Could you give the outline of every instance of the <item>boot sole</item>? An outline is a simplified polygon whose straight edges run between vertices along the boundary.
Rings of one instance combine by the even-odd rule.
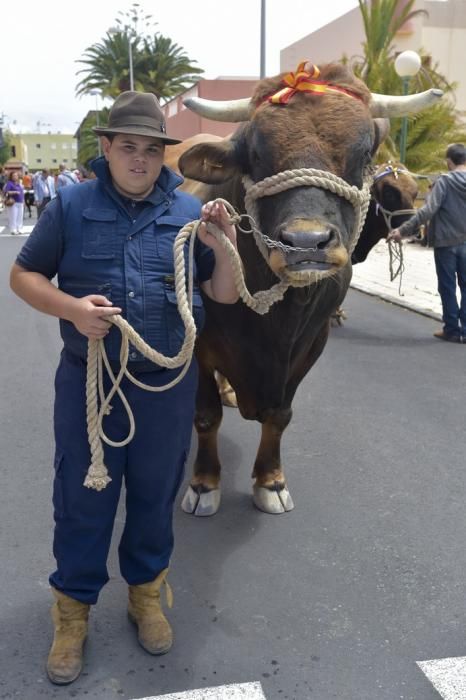
[[[173,642],[171,642],[169,646],[164,649],[156,651],[153,651],[147,648],[141,641],[138,633],[137,639],[140,646],[148,653],[155,656],[163,655],[169,652],[172,647]],[[128,618],[138,629],[138,625],[137,621],[131,614],[128,609]]]

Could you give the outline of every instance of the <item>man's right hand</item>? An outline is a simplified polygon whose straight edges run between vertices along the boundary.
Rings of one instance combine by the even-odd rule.
[[[112,323],[107,319],[122,312],[121,308],[112,306],[112,302],[102,295],[90,295],[85,297],[74,300],[70,319],[80,333],[93,340],[104,338],[108,333]]]

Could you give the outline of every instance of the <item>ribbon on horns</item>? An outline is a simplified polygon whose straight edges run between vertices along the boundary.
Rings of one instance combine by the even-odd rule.
[[[267,98],[270,103],[286,105],[297,92],[304,92],[322,95],[330,93],[341,93],[357,99],[362,99],[359,95],[345,88],[333,85],[325,80],[319,80],[320,70],[316,65],[308,64],[310,66],[308,70],[303,69],[305,68],[307,61],[302,61],[295,72],[291,72],[285,75],[282,80],[283,88]]]

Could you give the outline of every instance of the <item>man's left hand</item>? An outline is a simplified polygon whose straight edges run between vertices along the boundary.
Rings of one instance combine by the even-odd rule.
[[[207,223],[211,223],[222,230],[236,248],[236,229],[234,225],[230,224],[230,218],[227,210],[223,204],[219,202],[214,202],[210,201],[203,205],[201,212],[201,218],[202,222],[198,229],[198,235],[201,241],[214,250],[215,253],[220,253],[224,250],[221,244],[217,240],[214,235],[207,230]]]
[[[398,228],[396,228],[389,232],[386,239],[388,243],[390,241],[400,242],[402,241],[402,237]]]

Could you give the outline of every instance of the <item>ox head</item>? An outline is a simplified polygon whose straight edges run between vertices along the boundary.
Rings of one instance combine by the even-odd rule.
[[[244,203],[234,194],[240,191],[241,178],[257,184],[276,174],[298,169],[314,169],[335,175],[359,190],[372,157],[388,130],[388,119],[374,119],[371,113],[371,95],[366,86],[341,64],[328,64],[319,69],[303,63],[297,73],[285,74],[260,81],[251,100],[228,103],[223,108],[209,102],[193,99],[185,101],[187,106],[206,117],[226,121],[245,121],[230,141],[200,144],[186,151],[180,159],[179,166],[184,176],[210,184],[230,183],[221,194],[244,212]],[[293,186],[293,188],[262,197],[256,201],[257,224],[262,232],[279,245],[269,248],[268,261],[270,268],[280,277],[285,273],[291,284],[309,284],[322,277],[334,274],[347,265],[355,237],[354,223],[357,212],[349,201],[329,190],[318,186]],[[385,101],[378,111],[379,116],[389,116]]]
[[[397,228],[412,216],[415,202],[418,192],[417,182],[407,169],[401,164],[390,161],[379,166],[373,176],[372,195],[385,217],[389,229]]]

